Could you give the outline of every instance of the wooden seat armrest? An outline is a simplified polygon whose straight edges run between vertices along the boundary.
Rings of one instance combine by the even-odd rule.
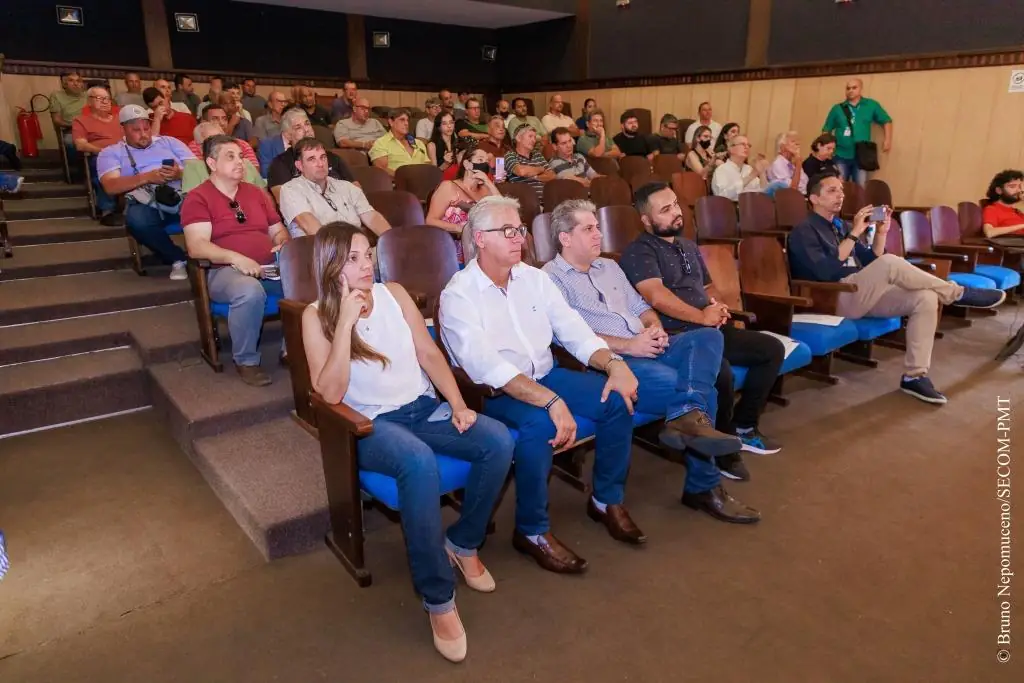
[[[697,242],[700,244],[716,244],[737,245],[742,241],[742,237],[702,237],[698,234]]]
[[[373,424],[371,420],[352,408],[342,403],[334,404],[328,404],[317,392],[310,392],[310,400],[317,415],[317,425],[321,427],[327,423],[331,423],[352,434],[357,437],[364,437],[373,433]]]
[[[851,283],[835,282],[824,282],[800,280],[791,280],[791,286],[795,288],[804,288],[821,291],[844,292],[855,292],[859,290],[856,285]]]
[[[937,244],[932,246],[935,252],[945,252],[965,254],[984,253],[994,253],[994,247],[986,244],[970,244],[948,245],[939,245]]]
[[[959,254],[950,252],[942,253],[931,251],[919,251],[913,250],[906,252],[906,256],[910,258],[943,259],[952,261],[967,262],[970,257],[966,254]]]
[[[746,310],[741,310],[729,309],[729,312],[731,319],[743,322],[746,326],[750,326],[756,324],[758,319],[756,313]]]
[[[795,306],[800,305],[806,308],[811,307],[813,302],[802,297],[792,297],[743,292],[745,306],[756,313],[756,323],[748,327],[754,330],[764,330],[787,336],[789,336]]]
[[[812,305],[812,301],[809,297],[765,294],[756,292],[743,292],[745,299],[750,298],[782,305],[788,305],[795,308],[808,307]]]
[[[778,238],[783,237],[788,237],[790,231],[784,230],[741,230],[741,236],[745,237],[762,236]]]

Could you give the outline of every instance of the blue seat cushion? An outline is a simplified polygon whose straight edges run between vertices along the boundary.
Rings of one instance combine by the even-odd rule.
[[[858,341],[869,341],[877,338],[883,335],[900,329],[901,325],[901,317],[895,317],[887,318],[867,317],[850,321],[858,328]]]
[[[361,488],[372,497],[393,510],[400,511],[397,482],[394,478],[383,474],[364,470],[359,470],[359,477]],[[442,455],[437,455],[437,461],[440,478],[440,491],[442,495],[465,487],[470,469],[470,463]]]
[[[1003,290],[1008,290],[1018,286],[1021,282],[1021,274],[1017,271],[1007,267],[992,265],[980,264],[975,267],[974,273],[990,279],[995,282],[997,288]]]
[[[268,295],[265,303],[264,314],[265,317],[279,315],[279,302],[281,297],[274,295]],[[218,302],[211,302],[211,313],[216,317],[227,318],[230,307],[228,303]]]
[[[987,277],[974,273],[951,272],[948,277],[949,280],[958,284],[964,287],[971,287],[979,289],[993,289],[997,287],[995,281]]]
[[[813,356],[823,356],[859,339],[859,330],[850,320],[844,320],[837,326],[832,326],[813,323],[799,322],[792,322],[790,336],[794,339],[805,344]]]
[[[804,367],[810,364],[812,359],[812,353],[810,347],[805,343],[799,341],[797,346],[784,360],[780,368],[779,375],[783,375]],[[740,366],[732,366],[734,381],[734,390],[738,391],[743,388],[748,371],[748,368]]]
[[[183,229],[180,223],[172,223],[165,226],[165,231],[168,235],[172,235],[183,234]]]

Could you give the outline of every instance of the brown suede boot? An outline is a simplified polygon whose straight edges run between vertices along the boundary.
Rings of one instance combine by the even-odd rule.
[[[713,457],[739,452],[743,444],[738,437],[717,431],[706,414],[699,410],[693,410],[667,423],[658,437],[662,444],[680,451],[689,448],[705,456]]]

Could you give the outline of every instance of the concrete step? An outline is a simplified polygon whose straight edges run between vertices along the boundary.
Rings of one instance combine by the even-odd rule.
[[[199,337],[195,314],[191,301],[131,311],[123,311],[9,327],[0,329],[0,366],[73,354],[106,349],[118,346],[132,345],[146,364],[176,361],[199,357]]]
[[[131,268],[131,261],[126,240],[118,237],[108,239],[44,245],[21,246],[13,251],[13,257],[0,262],[0,281],[34,277],[96,272],[100,271]]]
[[[124,226],[107,227],[90,218],[50,218],[52,219],[12,220],[8,223],[11,242],[15,246],[97,240],[112,238],[124,238],[126,233]],[[126,240],[123,244],[126,252],[128,248]]]
[[[26,183],[31,182],[35,182],[58,181],[63,182],[64,176],[62,167],[35,168],[24,168],[16,173],[22,175],[25,179]],[[6,169],[10,172],[15,172],[14,170]]]
[[[285,417],[195,441],[191,456],[194,463],[223,504],[267,560],[303,553],[322,548],[330,526],[319,442],[289,418]]]
[[[142,278],[131,271],[115,271],[19,280],[0,283],[0,326],[11,325],[140,308],[156,305],[174,303],[191,300],[191,292],[187,281],[172,281],[167,278],[165,268],[158,272]]]
[[[149,405],[145,374],[139,357],[130,347],[0,367],[0,403],[9,409],[0,410],[0,436],[138,408]]]
[[[13,196],[13,200],[26,199],[63,198],[68,197],[88,197],[88,191],[84,184],[68,184],[62,181],[58,182],[50,181],[46,182],[30,181],[26,178],[26,182],[22,186],[21,191]]]
[[[49,199],[25,199],[4,201],[4,211],[9,221],[39,218],[82,217],[91,215],[86,196]]]

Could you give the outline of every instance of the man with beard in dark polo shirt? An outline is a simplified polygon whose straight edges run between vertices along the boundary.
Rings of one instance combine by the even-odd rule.
[[[671,335],[701,326],[716,327],[722,331],[724,339],[723,359],[716,386],[718,397],[717,430],[739,436],[743,443],[742,450],[763,455],[777,453],[782,447],[758,431],[758,422],[785,357],[785,349],[780,341],[768,335],[728,325],[728,307],[715,299],[716,290],[696,244],[682,236],[683,218],[676,194],[664,182],[651,182],[637,189],[634,195],[635,203],[646,231],[623,251],[620,264],[630,281],[651,307],[658,312],[664,329]],[[732,460],[718,461],[722,473],[733,479],[745,479],[749,476],[738,457]],[[731,363],[745,367],[748,371],[740,401],[735,403]]]

